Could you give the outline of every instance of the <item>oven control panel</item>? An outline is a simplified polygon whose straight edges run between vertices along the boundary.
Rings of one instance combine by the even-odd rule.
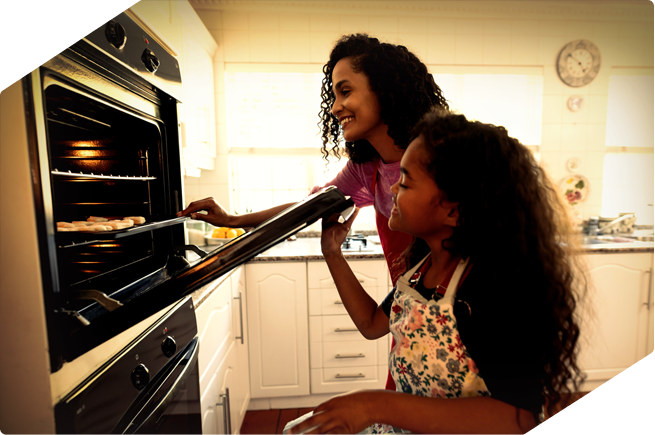
[[[55,406],[56,433],[112,433],[118,424],[122,422],[121,418],[137,404],[149,402],[151,396],[159,394],[168,388],[166,382],[170,382],[192,359],[186,355],[193,353],[189,349],[194,349],[197,356],[197,330],[195,314],[192,300],[189,296],[179,303],[162,318],[150,327],[140,338],[124,349],[99,370],[91,376]],[[185,387],[197,392],[198,386],[197,375],[184,377]]]
[[[122,13],[103,26],[86,36],[84,40],[131,69],[151,84],[162,89],[167,93],[179,100],[182,90],[182,82],[179,64],[175,56],[173,55],[126,13]]]

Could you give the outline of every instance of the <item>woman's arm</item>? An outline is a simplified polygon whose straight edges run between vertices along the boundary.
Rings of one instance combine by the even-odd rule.
[[[405,429],[415,433],[524,433],[535,427],[536,423],[531,413],[490,397],[459,398],[453,399],[431,398],[384,390],[361,390],[335,397],[319,405],[314,411],[314,415],[291,429],[289,433],[358,433],[374,423],[382,423]],[[308,432],[304,431],[315,428]]]
[[[215,226],[223,226],[233,228],[249,228],[254,227],[293,205],[295,203],[290,203],[257,212],[240,215],[233,215],[228,213],[221,205],[217,203],[213,197],[207,198],[190,203],[188,207],[182,211],[177,213],[177,216],[189,216],[193,219],[204,221],[210,223]],[[207,211],[207,214],[196,213],[203,210]]]
[[[341,225],[337,220],[338,214],[328,219],[323,219],[323,225],[321,239],[321,246],[324,257],[346,310],[362,335],[368,339],[377,339],[389,333],[389,319],[377,303],[363,288],[342,254],[341,247],[352,224],[359,211],[357,207],[351,217]]]

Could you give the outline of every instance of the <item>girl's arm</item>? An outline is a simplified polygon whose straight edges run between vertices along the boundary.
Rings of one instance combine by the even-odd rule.
[[[431,398],[385,390],[361,390],[335,397],[319,405],[314,411],[314,415],[291,429],[288,433],[358,433],[374,423],[382,423],[405,429],[415,433],[524,433],[535,427],[536,423],[531,413],[490,397],[459,398],[453,399]]]
[[[207,198],[190,203],[188,207],[182,211],[177,213],[177,216],[185,216],[190,215],[192,219],[208,222],[215,226],[224,226],[234,228],[249,228],[254,227],[293,205],[295,203],[289,203],[253,213],[249,213],[242,215],[231,215],[212,197]],[[202,210],[208,211],[206,215],[197,212]]]
[[[389,318],[378,305],[376,301],[364,290],[342,254],[341,247],[355,218],[360,211],[357,207],[351,217],[342,224],[336,222],[339,215],[335,215],[328,219],[323,219],[323,225],[321,239],[321,246],[324,257],[346,310],[362,335],[368,339],[377,339],[389,333]]]

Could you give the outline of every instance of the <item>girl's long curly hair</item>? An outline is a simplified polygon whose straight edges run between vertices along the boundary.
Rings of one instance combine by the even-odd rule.
[[[335,99],[333,91],[332,73],[338,61],[345,58],[351,58],[353,69],[366,75],[371,89],[378,98],[381,109],[381,119],[388,127],[388,134],[400,149],[406,149],[409,144],[411,129],[421,117],[434,105],[448,109],[448,104],[427,68],[419,59],[404,46],[381,42],[376,38],[363,34],[354,34],[344,36],[338,40],[330,54],[330,58],[323,68],[324,77],[322,83],[321,95],[322,99],[319,124],[322,130],[322,148],[323,158],[327,161],[331,154],[340,159],[340,138],[341,134],[337,119],[331,112]],[[362,163],[373,160],[379,154],[366,139],[345,143],[345,154],[355,163]]]
[[[483,267],[484,272],[504,281],[515,277],[519,285],[514,298],[508,293],[507,299],[513,299],[517,309],[531,310],[544,328],[534,337],[543,361],[542,387],[549,415],[553,415],[554,406],[562,399],[561,395],[578,389],[583,377],[577,361],[580,313],[575,310],[586,291],[587,284],[582,271],[578,246],[567,211],[558,191],[534,158],[530,150],[511,137],[503,127],[469,121],[464,117],[438,108],[426,114],[413,130],[412,137],[423,137],[427,154],[425,167],[447,199],[458,203],[460,217],[451,237],[443,242],[443,247],[454,254],[470,258],[475,267]],[[429,253],[429,246],[416,237],[400,260],[407,269]]]

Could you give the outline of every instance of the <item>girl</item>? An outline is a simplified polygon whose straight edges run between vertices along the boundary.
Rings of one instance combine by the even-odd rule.
[[[406,232],[414,238],[403,259],[409,268],[380,307],[363,289],[342,256],[340,246],[357,213],[341,225],[331,218],[323,224],[322,250],[345,307],[359,330],[371,340],[391,332],[396,340],[388,362],[398,391],[357,391],[334,398],[318,406],[312,416],[287,429],[292,433],[354,433],[364,430],[375,432],[459,433],[526,432],[542,420],[540,414],[546,398],[550,413],[563,392],[570,392],[569,380],[576,390],[582,378],[576,360],[579,328],[573,316],[576,305],[573,259],[566,214],[559,197],[528,149],[509,136],[504,128],[466,120],[464,116],[437,110],[427,114],[415,128],[414,138],[401,159],[401,179],[391,187],[395,202],[388,224],[391,229]]]
[[[345,153],[349,159],[347,165],[328,185],[335,185],[346,195],[351,196],[358,207],[374,205],[378,230],[394,283],[400,272],[396,269],[403,266],[394,261],[410,243],[411,238],[403,233],[393,233],[386,224],[393,204],[389,187],[399,179],[399,162],[410,141],[409,130],[434,105],[447,108],[446,100],[424,64],[403,46],[386,43],[364,34],[343,36],[336,44],[323,68],[324,76],[321,92],[322,100],[320,115],[322,128],[322,151],[325,161],[331,153],[340,159],[341,136],[345,141]],[[194,219],[204,220],[217,226],[240,227],[256,226],[291,205],[286,204],[258,212],[241,215],[231,215],[211,197],[192,203],[177,216],[190,215]],[[208,215],[195,213],[207,209]],[[311,193],[320,189],[317,185]]]

